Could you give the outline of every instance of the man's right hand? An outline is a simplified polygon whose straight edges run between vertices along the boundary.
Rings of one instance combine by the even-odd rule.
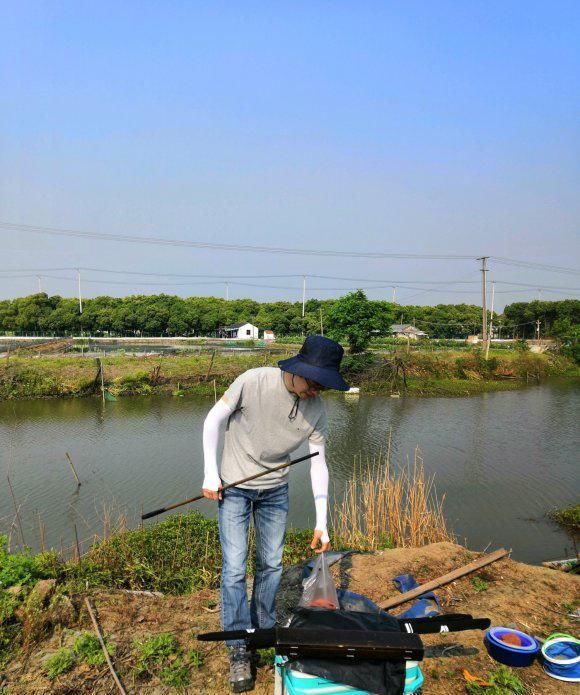
[[[202,490],[204,497],[210,500],[215,501],[221,501],[222,499],[222,495],[221,490],[215,491],[204,488]]]

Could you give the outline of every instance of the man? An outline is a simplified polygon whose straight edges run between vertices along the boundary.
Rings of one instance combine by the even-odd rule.
[[[319,454],[311,459],[311,480],[316,512],[316,523],[310,547],[318,552],[327,551],[330,546],[327,528],[328,471],[325,459],[325,442],[327,434],[327,418],[320,392],[328,388],[345,391],[349,388],[339,372],[343,349],[338,343],[321,336],[308,336],[297,356],[278,362],[279,367],[266,367],[249,370],[237,378],[207,416],[204,424],[203,439],[205,472],[203,491],[205,498],[218,501],[220,536],[223,558],[221,590],[221,617],[224,631],[275,626],[275,598],[282,571],[282,556],[288,506],[288,469],[282,469],[222,492],[220,487],[289,461],[291,453],[308,439],[310,452]],[[230,683],[234,692],[250,690],[254,687],[251,659],[242,640],[228,643],[230,660]],[[247,541],[251,513],[253,515],[256,537],[256,564],[251,603],[248,607],[246,583]],[[227,423],[221,467],[218,473],[217,456],[220,425]]]

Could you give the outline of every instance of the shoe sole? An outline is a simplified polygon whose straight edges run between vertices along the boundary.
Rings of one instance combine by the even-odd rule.
[[[236,693],[247,692],[245,691],[253,690],[255,686],[255,683],[253,679],[247,679],[242,681],[238,681],[234,683],[230,683],[233,692]]]

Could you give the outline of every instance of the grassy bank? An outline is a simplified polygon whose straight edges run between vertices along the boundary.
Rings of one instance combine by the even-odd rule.
[[[580,370],[567,358],[544,354],[498,351],[486,361],[479,350],[467,352],[402,352],[387,356],[373,354],[344,357],[344,372],[349,382],[367,394],[378,395],[403,394],[421,396],[441,395],[460,396],[488,391],[509,390],[553,376],[578,377]],[[138,356],[112,356],[102,358],[105,387],[113,394],[123,396],[162,393],[178,396],[188,394],[219,396],[238,375],[250,368],[276,365],[281,356],[267,353],[244,355],[225,355],[216,353],[206,355]],[[0,368],[0,399],[67,397],[87,396],[100,393],[97,361],[91,357],[46,357],[33,358],[13,357],[1,361]]]

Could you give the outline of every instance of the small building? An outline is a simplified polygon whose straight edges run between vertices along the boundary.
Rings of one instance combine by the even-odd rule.
[[[237,323],[230,326],[219,328],[219,337],[234,340],[254,340],[259,338],[259,328],[250,323]]]
[[[479,335],[469,335],[466,341],[468,345],[476,345],[481,342],[481,339]]]
[[[263,337],[264,341],[275,341],[275,335],[273,331],[271,330],[264,330]]]
[[[413,340],[417,340],[429,337],[426,333],[420,330],[410,324],[395,324],[390,327],[391,334],[398,338],[408,338]]]

